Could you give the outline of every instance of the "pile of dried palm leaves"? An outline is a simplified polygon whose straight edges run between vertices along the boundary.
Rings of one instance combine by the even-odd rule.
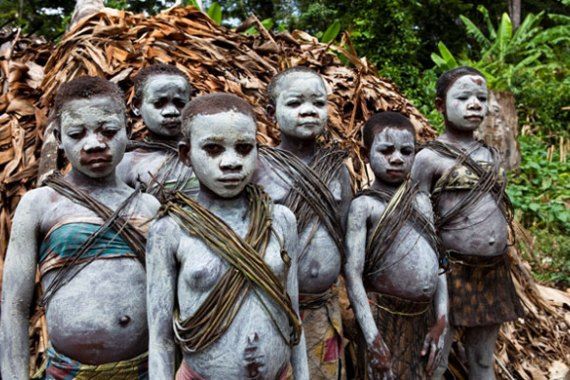
[[[258,120],[260,141],[273,144],[279,139],[278,131],[264,112],[266,99],[265,88],[272,76],[283,68],[299,65],[309,66],[322,73],[331,89],[330,104],[330,118],[327,142],[335,141],[354,152],[352,163],[353,174],[359,183],[364,183],[363,164],[360,152],[360,128],[367,117],[378,110],[399,110],[409,115],[417,130],[421,142],[436,136],[425,118],[402,96],[391,82],[376,76],[373,68],[351,51],[320,43],[314,37],[302,32],[271,34],[254,18],[247,20],[247,26],[257,26],[259,33],[255,36],[249,36],[215,25],[207,16],[192,8],[175,8],[152,17],[116,11],[109,11],[85,18],[66,34],[55,49],[45,41],[23,38],[17,34],[0,35],[1,80],[3,85],[0,101],[0,183],[2,187],[0,253],[0,271],[5,252],[12,214],[22,194],[35,185],[39,173],[56,169],[58,151],[47,130],[47,112],[59,85],[81,75],[95,75],[105,77],[119,84],[125,91],[129,104],[133,97],[132,80],[140,68],[155,62],[173,63],[188,75],[199,92],[229,91],[245,98],[254,106]],[[530,378],[538,373],[548,374],[550,362],[568,360],[567,343],[561,335],[570,324],[561,317],[561,307],[542,299],[524,263],[518,262],[516,267],[520,290],[531,313],[525,322],[504,328],[500,340],[499,362],[514,378]],[[141,121],[130,114],[136,138],[144,133]],[[341,54],[352,63],[350,68],[342,64],[336,54]],[[347,39],[342,45],[351,46]]]

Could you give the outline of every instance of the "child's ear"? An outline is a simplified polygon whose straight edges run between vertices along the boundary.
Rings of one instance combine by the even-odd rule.
[[[59,126],[55,120],[54,122],[55,124],[52,132],[58,144],[58,148],[62,148],[61,143],[62,145],[61,136],[61,132]]]
[[[178,151],[179,159],[187,166],[191,167],[190,152],[191,147],[189,142],[187,138],[183,138],[179,141],[178,146]]]
[[[444,114],[445,114],[445,101],[441,97],[437,97],[435,101],[436,110],[441,113]]]
[[[275,105],[270,103],[266,107],[266,111],[269,117],[273,120],[274,120],[276,111]]]
[[[131,105],[131,110],[134,115],[138,117],[139,116],[141,115],[140,109],[141,101],[137,98],[135,97],[132,102]]]

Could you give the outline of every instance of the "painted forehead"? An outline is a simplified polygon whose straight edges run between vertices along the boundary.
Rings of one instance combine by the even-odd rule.
[[[92,114],[95,109],[99,115],[124,117],[124,105],[119,102],[117,102],[115,98],[111,96],[96,96],[96,97],[80,99],[73,99],[66,102],[63,106],[61,111],[61,115],[68,114],[74,116],[80,116],[90,114]]]
[[[256,131],[256,125],[254,120],[250,115],[237,111],[231,110],[210,114],[199,114],[192,117],[186,124],[186,130],[194,135],[199,131],[199,137],[203,139],[216,136],[224,139],[231,136],[233,138],[241,136],[250,139],[255,139]]]
[[[374,144],[386,143],[390,143],[409,144],[414,145],[414,135],[408,130],[400,128],[394,127],[387,127],[380,132],[375,134],[373,145]]]
[[[144,85],[144,90],[165,91],[171,88],[176,88],[183,91],[189,90],[189,83],[185,78],[180,75],[172,74],[156,74],[147,78]]]
[[[312,86],[315,90],[320,92],[326,96],[326,86],[322,77],[316,73],[304,72],[299,71],[297,72],[293,71],[284,75],[285,76],[280,77],[275,89],[278,96],[280,92],[287,91],[291,91],[297,88],[305,88],[308,86]]]
[[[449,88],[448,92],[452,90],[458,91],[468,89],[475,87],[482,89],[486,91],[486,82],[484,78],[478,75],[465,75],[458,78],[453,82]]]

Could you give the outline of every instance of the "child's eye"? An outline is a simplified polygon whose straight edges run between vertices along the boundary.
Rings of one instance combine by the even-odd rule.
[[[79,131],[79,130],[75,131],[72,131],[67,133],[67,136],[73,139],[77,139],[76,140],[81,138],[85,135],[85,131],[83,130]]]
[[[216,156],[220,154],[224,151],[224,147],[218,144],[213,143],[209,143],[205,145],[202,148],[208,155],[212,156]]]
[[[286,103],[287,106],[292,107],[296,107],[300,106],[301,102],[297,101],[290,101]]]
[[[251,152],[254,146],[252,145],[254,144],[244,143],[239,143],[241,144],[237,144],[235,148],[238,154],[245,156]]]
[[[182,99],[178,99],[178,98],[173,100],[173,104],[174,104],[176,108],[180,109],[184,108],[185,104],[185,103]]]
[[[487,97],[479,97],[479,100],[482,102],[486,102],[487,101]]]
[[[323,107],[327,104],[323,101],[318,101],[314,102],[314,106],[315,105],[318,107]]]
[[[106,129],[101,132],[101,134],[104,136],[110,138],[114,137],[117,134],[118,130],[116,129]]]
[[[386,148],[381,148],[379,151],[381,154],[386,155],[392,154],[394,151],[395,150],[394,147],[384,147]]]
[[[406,156],[408,156],[412,154],[413,153],[413,149],[409,148],[403,148],[401,151],[402,154]]]
[[[165,106],[167,104],[168,100],[165,98],[160,98],[160,99],[154,102],[153,104],[155,108],[161,108]]]
[[[459,97],[458,98],[458,99],[464,101],[468,99],[467,97],[463,96]]]

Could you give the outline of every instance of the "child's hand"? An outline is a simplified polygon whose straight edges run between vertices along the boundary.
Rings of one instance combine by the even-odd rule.
[[[441,359],[443,348],[445,341],[444,336],[448,329],[447,326],[446,319],[443,315],[431,329],[425,337],[423,348],[421,352],[421,356],[428,356],[426,367],[426,371],[429,378],[432,376],[434,371],[437,367]]]
[[[391,369],[391,355],[389,350],[379,333],[372,344],[368,346],[369,366],[368,370],[372,379],[387,380],[391,380],[395,379]]]

